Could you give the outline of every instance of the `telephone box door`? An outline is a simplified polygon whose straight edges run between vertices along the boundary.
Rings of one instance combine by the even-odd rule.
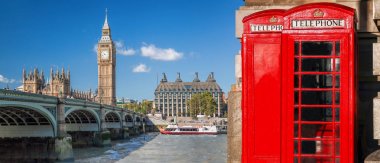
[[[347,34],[335,34],[314,36],[306,35],[300,35],[291,37],[287,40],[288,54],[288,66],[293,68],[288,69],[289,82],[292,86],[288,91],[289,95],[288,100],[290,104],[287,109],[292,118],[290,126],[293,126],[292,132],[289,132],[292,138],[291,143],[293,147],[292,153],[294,162],[298,162],[302,163],[307,162],[325,163],[330,162],[346,162],[341,156],[342,153],[348,154],[348,149],[342,147],[348,147],[349,143],[348,139],[341,139],[341,135],[349,136],[349,127],[348,114],[350,111],[348,105],[349,86],[348,75],[349,66],[348,55],[349,55]]]
[[[284,141],[286,144],[283,149],[286,162],[301,163],[353,163],[355,158],[355,148],[356,86],[355,25],[354,16],[355,10],[342,5],[330,3],[316,3],[298,6],[287,11],[284,15],[284,29],[282,32],[282,49],[283,81],[284,89],[283,93],[284,105],[283,110],[285,114],[284,121],[288,124],[284,127],[283,134],[287,136]]]

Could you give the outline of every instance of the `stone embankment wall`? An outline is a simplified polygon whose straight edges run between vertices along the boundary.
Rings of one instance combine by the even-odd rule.
[[[59,158],[55,151],[55,138],[0,138],[0,162],[21,162],[25,163],[32,162],[53,162]]]
[[[242,127],[241,120],[242,122],[241,103],[241,91],[230,91],[228,95],[228,124],[227,137],[228,141],[227,148],[228,152],[227,155],[227,159],[228,163],[240,163],[241,161],[241,156],[242,130],[241,125]]]

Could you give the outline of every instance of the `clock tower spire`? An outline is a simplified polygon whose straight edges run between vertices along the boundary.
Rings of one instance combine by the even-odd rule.
[[[113,42],[111,36],[111,30],[108,23],[108,13],[106,8],[106,14],[104,24],[102,28],[102,34],[100,39],[98,43],[97,53],[98,53],[97,57],[98,63],[98,102],[105,104],[116,106],[116,92],[115,88],[116,84],[115,82],[116,54],[116,50]]]

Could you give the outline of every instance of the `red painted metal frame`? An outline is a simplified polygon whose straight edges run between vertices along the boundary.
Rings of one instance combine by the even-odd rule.
[[[285,10],[266,10],[268,11],[259,12],[247,17],[243,20],[244,24],[244,33],[242,39],[242,74],[243,72],[242,81],[243,86],[242,95],[243,95],[242,112],[243,119],[242,124],[243,129],[242,139],[243,145],[242,151],[243,153],[242,162],[259,162],[263,161],[280,162],[281,147],[279,146],[281,138],[281,122],[279,121],[281,114],[280,106],[281,94],[280,90],[281,77],[280,65],[281,45],[281,31],[276,32],[258,31],[253,33],[250,29],[250,24],[269,25],[283,25],[282,15]],[[277,22],[270,21],[274,16]],[[244,157],[246,155],[251,157]]]
[[[242,162],[246,163],[257,162],[280,162],[289,163],[294,162],[294,92],[295,88],[293,87],[294,77],[294,41],[340,41],[341,54],[340,59],[340,116],[339,129],[340,135],[339,139],[332,138],[332,140],[339,140],[341,144],[336,147],[340,149],[340,156],[331,156],[340,159],[339,161],[343,163],[354,163],[356,158],[355,148],[356,136],[355,132],[356,124],[357,69],[355,22],[355,10],[348,7],[331,3],[313,3],[299,6],[286,11],[282,10],[269,10],[252,14],[243,19],[244,27],[244,31],[242,39],[242,82],[243,88],[242,92],[243,96],[242,101],[242,143]],[[345,27],[313,29],[291,29],[290,22],[294,19],[308,19],[312,20],[319,19],[345,19]],[[268,23],[267,20],[274,16],[280,18],[278,23],[284,25],[283,32],[254,32],[250,31],[250,24],[254,23],[259,24]],[[267,44],[264,48],[271,44],[274,48],[267,48],[267,51],[255,51],[255,46],[262,46],[262,44]],[[281,44],[281,50],[280,54],[267,52],[275,50],[277,44]],[[325,14],[321,17],[315,17],[313,14],[318,9]],[[268,66],[270,60],[274,60],[272,64],[279,66]],[[316,72],[313,74],[327,74],[324,72]],[[274,151],[267,151],[270,147]],[[333,127],[333,135],[336,134]],[[274,129],[275,125],[280,128]],[[263,134],[268,134],[264,138]],[[301,122],[304,123],[313,123],[311,122]],[[261,55],[269,55],[264,57]],[[309,138],[301,138],[306,140]],[[269,147],[265,149],[265,145]],[[280,43],[278,38],[281,38]],[[308,157],[315,157],[311,155]]]
[[[348,62],[347,58],[348,50],[348,40],[346,34],[335,34],[331,33],[327,35],[322,34],[318,35],[286,35],[283,37],[288,43],[286,47],[288,52],[284,52],[284,58],[283,62],[286,62],[288,67],[283,68],[288,71],[283,75],[287,79],[288,83],[294,83],[294,79],[293,77],[296,73],[294,70],[294,58],[299,58],[294,56],[294,51],[299,50],[294,48],[293,44],[297,41],[339,41],[341,44],[340,52],[341,51],[341,61],[340,72],[331,71],[327,74],[340,75],[340,88],[312,88],[308,89],[302,88],[287,87],[285,91],[288,96],[286,97],[287,105],[283,107],[288,110],[287,121],[288,132],[283,134],[289,139],[283,140],[287,142],[286,156],[289,158],[287,162],[291,162],[296,157],[306,156],[314,158],[319,155],[313,155],[299,154],[294,154],[294,147],[293,140],[317,140],[314,138],[303,138],[299,135],[294,135],[294,133],[288,131],[294,131],[293,125],[298,123],[298,132],[300,135],[301,125],[299,124],[322,124],[335,126],[340,124],[340,138],[336,138],[335,128],[331,128],[330,138],[321,138],[320,141],[324,141],[331,140],[331,142],[340,142],[340,147],[335,147],[334,143],[329,144],[332,148],[333,152],[337,148],[339,148],[341,155],[335,156],[335,151],[330,158],[326,156],[325,158],[340,159],[341,162],[347,162],[347,153],[349,148],[345,148],[349,143],[347,138],[351,135],[346,135],[344,131],[349,131],[348,120],[347,121],[349,107],[348,106],[348,89]],[[295,118],[293,110],[295,106],[312,107],[323,108],[331,107],[333,111],[335,108],[340,108],[340,122],[336,122],[334,120],[331,122],[316,122],[300,121],[301,118],[299,117],[297,122],[292,120]],[[340,92],[341,102],[338,104],[333,103],[329,105],[298,105],[294,104],[294,98],[293,94],[295,90],[300,91],[308,91],[312,90],[317,91],[324,91],[329,90],[335,92]],[[305,72],[304,74],[322,74],[319,72]],[[332,117],[335,119],[335,111],[334,111]],[[335,78],[333,78],[333,85],[335,85]],[[299,152],[301,148],[299,143],[298,148]],[[333,94],[332,102],[334,99],[335,94]],[[299,65],[299,70],[301,69],[301,65]],[[301,86],[301,81],[299,81],[299,85]],[[299,113],[302,108],[299,107]],[[336,58],[335,56],[331,56],[332,58]],[[329,133],[329,130],[324,132]],[[301,102],[301,99],[297,100]],[[322,162],[328,162],[327,160]],[[298,114],[301,116],[301,113]]]

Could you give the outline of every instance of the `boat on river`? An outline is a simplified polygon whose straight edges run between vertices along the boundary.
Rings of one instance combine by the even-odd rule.
[[[165,129],[161,130],[160,131],[161,134],[176,135],[214,135],[218,134],[216,126],[196,126],[198,127],[190,126],[184,126],[172,125],[168,125]]]

